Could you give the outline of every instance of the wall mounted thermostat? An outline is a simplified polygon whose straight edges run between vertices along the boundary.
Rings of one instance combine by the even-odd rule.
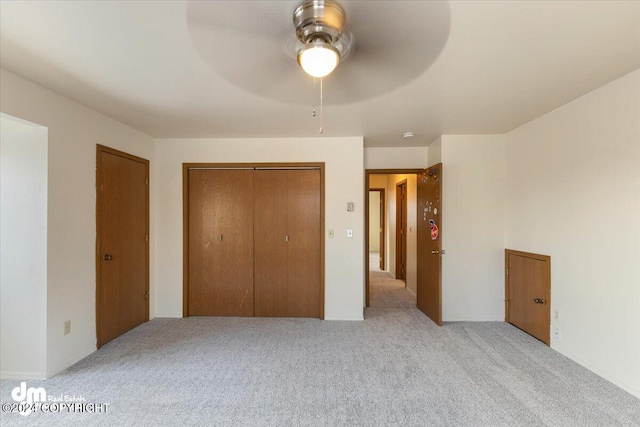
[[[353,212],[354,210],[354,202],[348,202],[347,205],[347,211],[349,212]]]

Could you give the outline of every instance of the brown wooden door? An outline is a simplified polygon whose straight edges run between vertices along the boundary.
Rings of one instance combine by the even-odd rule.
[[[521,329],[549,345],[550,341],[550,260],[548,256],[510,250],[506,250],[505,255],[506,278],[505,295],[506,321]]]
[[[442,274],[441,252],[442,248],[442,164],[440,163],[427,169],[417,177],[418,182],[417,245],[417,307],[437,324],[442,326],[442,292],[441,288]]]
[[[256,170],[255,223],[255,316],[298,317],[320,317],[320,245],[321,208],[320,170]]]
[[[97,265],[98,275],[96,307],[97,321],[97,343],[99,347],[149,319],[148,290],[148,265],[149,260],[148,243],[148,161],[134,156],[104,147],[97,146]]]
[[[406,280],[407,250],[407,240],[406,236],[407,232],[407,183],[406,180],[396,185],[396,279],[402,280]]]
[[[253,170],[202,170],[194,169],[189,171],[189,270],[188,313],[192,316],[254,316],[253,276]]]

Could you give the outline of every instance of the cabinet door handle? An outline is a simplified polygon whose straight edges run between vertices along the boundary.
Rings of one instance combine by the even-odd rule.
[[[103,258],[105,261],[109,261],[112,260],[112,255],[108,254],[105,254]]]
[[[285,242],[289,242],[289,236],[287,235],[285,235]]]

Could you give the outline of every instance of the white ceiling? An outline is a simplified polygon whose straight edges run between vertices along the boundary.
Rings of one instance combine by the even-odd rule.
[[[443,134],[504,133],[618,77],[640,67],[640,1],[554,1],[343,2],[356,39],[356,51],[325,83],[324,136],[364,136],[366,146],[423,146]],[[318,135],[318,119],[311,116],[313,87],[292,58],[282,54],[285,42],[272,43],[276,38],[293,31],[291,15],[297,2],[282,1],[230,2],[127,1],[1,1],[0,6],[0,66],[155,137],[293,137]],[[249,52],[238,49],[244,46],[254,46],[262,65],[247,60]],[[365,53],[374,51],[377,60],[362,68]],[[404,131],[413,131],[417,136],[410,141],[400,138]],[[245,35],[238,30],[243,24],[252,30]],[[276,69],[269,58],[282,58]],[[275,81],[273,69],[286,78]],[[262,41],[259,33],[271,26]],[[405,52],[414,48],[416,59]]]

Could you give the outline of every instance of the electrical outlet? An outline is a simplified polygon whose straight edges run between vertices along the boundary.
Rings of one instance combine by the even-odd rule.
[[[560,319],[560,317],[559,310],[555,310],[554,315],[556,321],[559,321]]]
[[[555,339],[557,340],[561,340],[561,332],[560,328],[556,328],[555,331]]]
[[[71,324],[70,320],[64,322],[64,335],[66,335],[70,334],[71,330]]]

